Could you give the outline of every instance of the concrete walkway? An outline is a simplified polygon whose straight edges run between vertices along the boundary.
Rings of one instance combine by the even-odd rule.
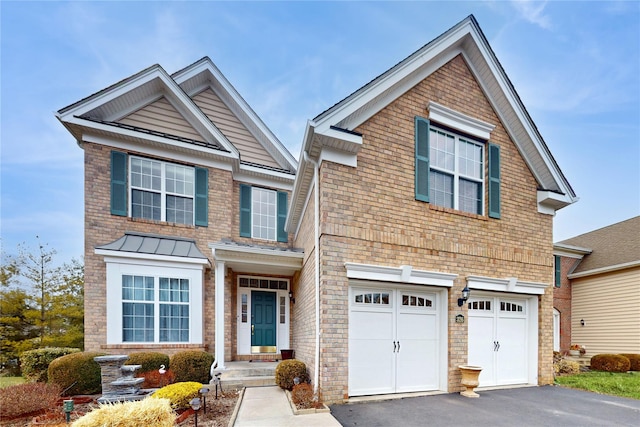
[[[278,426],[286,427],[293,426],[324,427],[342,426],[330,413],[321,413],[301,415],[294,415],[284,391],[276,386],[270,386],[266,387],[246,387],[234,425],[236,427],[265,426],[271,427]]]

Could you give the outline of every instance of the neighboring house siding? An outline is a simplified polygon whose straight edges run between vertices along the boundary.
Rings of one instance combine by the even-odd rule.
[[[568,257],[561,257],[561,283],[560,287],[555,287],[553,292],[554,300],[553,307],[560,312],[560,351],[568,351],[571,344],[571,321],[572,317],[571,302],[571,283],[567,277],[567,275],[579,260]]]
[[[142,108],[118,121],[120,123],[160,132],[199,141],[204,141],[204,139],[164,97],[147,106]]]
[[[467,363],[467,323],[456,324],[454,320],[456,314],[467,314],[466,307],[458,308],[457,301],[469,274],[499,278],[516,277],[520,280],[551,284],[539,299],[539,384],[549,384],[553,381],[552,358],[553,336],[552,303],[553,293],[552,216],[537,213],[536,182],[462,58],[458,56],[354,130],[363,134],[364,145],[358,155],[358,168],[324,162],[321,169],[321,239],[320,258],[322,285],[320,387],[327,402],[343,399],[348,394],[348,280],[345,274],[345,262],[392,266],[411,265],[415,269],[459,274],[449,295],[448,391],[458,391],[460,379],[458,365]],[[414,199],[414,116],[427,116],[426,106],[429,100],[497,126],[492,133],[491,142],[500,146],[502,161],[502,203],[501,220],[434,206]],[[485,211],[488,190],[485,185]]]
[[[601,353],[640,353],[640,276],[640,268],[638,267],[606,274],[572,279],[572,343],[584,345],[589,356]],[[584,320],[585,325],[581,326],[580,320]]]
[[[215,280],[213,270],[209,269],[205,271],[203,296],[204,342],[202,346],[185,344],[173,345],[142,345],[134,344],[106,346],[106,298],[105,281],[106,274],[104,256],[94,254],[95,247],[114,241],[122,236],[125,231],[131,231],[193,238],[200,249],[205,255],[210,256],[209,243],[229,236],[229,231],[232,227],[232,217],[237,215],[237,210],[228,205],[233,193],[231,172],[209,168],[209,185],[210,191],[208,203],[209,221],[208,227],[197,227],[111,215],[109,207],[109,176],[111,147],[92,144],[85,142],[83,146],[85,153],[85,328],[85,349],[91,351],[104,351],[124,353],[146,349],[154,349],[170,354],[185,348],[202,348],[213,352],[214,342],[214,286]],[[231,290],[228,282],[226,295],[231,296]],[[227,308],[230,300],[225,303]],[[227,340],[231,343],[228,333]]]
[[[193,101],[199,107],[238,150],[241,156],[241,160],[276,167],[280,167],[263,147],[247,129],[210,88],[193,97]]]

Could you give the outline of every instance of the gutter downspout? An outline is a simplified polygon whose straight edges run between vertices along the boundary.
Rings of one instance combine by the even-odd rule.
[[[317,393],[318,389],[319,372],[320,366],[319,360],[320,354],[320,311],[319,307],[320,299],[320,274],[319,270],[320,266],[319,249],[319,192],[318,173],[319,167],[318,163],[310,158],[307,151],[303,151],[303,159],[313,165],[314,171],[314,212],[315,266],[315,306],[316,310],[315,317],[315,326],[316,330],[315,345],[314,382],[314,393]]]

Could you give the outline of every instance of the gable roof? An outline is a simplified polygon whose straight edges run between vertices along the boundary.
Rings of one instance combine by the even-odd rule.
[[[305,193],[309,188],[313,171],[304,163],[305,156],[311,160],[322,161],[321,154],[324,148],[330,149],[335,160],[336,152],[348,159],[346,164],[356,165],[354,159],[362,144],[362,138],[350,132],[458,55],[462,55],[491,105],[538,183],[538,205],[541,212],[552,214],[557,210],[577,201],[576,195],[552,155],[481,30],[474,16],[471,15],[362,87],[320,114],[308,122],[301,151],[299,171],[294,186],[294,199],[291,205],[288,226],[296,224],[302,211],[305,197],[296,198],[296,192]]]
[[[587,273],[594,273],[635,266],[640,266],[640,215],[627,220],[614,224],[556,243],[554,246],[561,248],[568,246],[575,247],[588,248],[591,252],[585,255],[582,260],[572,272],[570,276],[583,275]]]
[[[80,146],[84,141],[99,142],[114,138],[143,147],[153,147],[186,153],[200,159],[231,164],[231,169],[236,173],[252,176],[269,176],[281,181],[292,182],[297,166],[295,159],[259,118],[215,66],[209,58],[205,57],[171,76],[158,63],[58,111],[56,116],[75,138]],[[192,98],[199,93],[210,88],[225,104],[273,160],[263,168],[255,167],[255,157],[245,163],[239,150],[199,107]],[[134,113],[161,102],[172,107],[171,114],[179,118],[185,131],[171,133],[166,127],[161,130],[130,123],[128,119]]]

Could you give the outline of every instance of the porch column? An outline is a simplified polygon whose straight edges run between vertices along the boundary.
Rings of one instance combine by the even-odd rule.
[[[218,364],[218,369],[225,369],[225,360],[224,362],[225,348],[224,344],[225,342],[225,326],[224,322],[225,316],[224,308],[225,292],[225,263],[217,260],[215,263],[215,358]]]

